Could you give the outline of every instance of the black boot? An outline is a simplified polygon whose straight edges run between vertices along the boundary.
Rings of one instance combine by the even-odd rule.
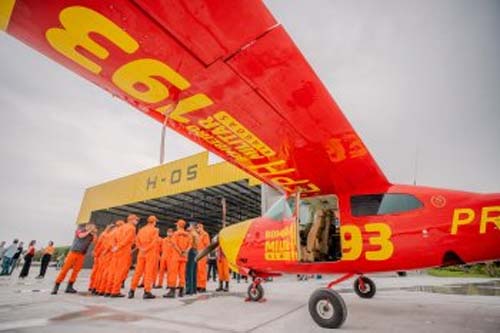
[[[129,290],[128,294],[128,298],[130,299],[134,298],[135,294],[135,291],[133,290]]]
[[[55,283],[55,284],[51,293],[52,295],[56,295],[58,292],[60,284],[59,283]]]
[[[223,282],[221,281],[219,281],[219,286],[216,290],[216,292],[224,291],[223,290]]]
[[[111,297],[112,298],[121,298],[125,297],[125,295],[120,293],[116,294],[111,294],[110,298]]]
[[[165,298],[175,298],[175,288],[168,288],[168,292],[162,296]]]
[[[184,297],[184,289],[183,287],[179,287],[179,291],[178,295],[180,298]]]
[[[65,292],[66,293],[73,293],[71,294],[77,293],[77,289],[76,291],[73,287],[73,283],[71,282],[70,281],[67,285]]]
[[[224,292],[228,292],[229,290],[229,283],[227,280],[225,283],[224,281],[224,286],[223,290]]]
[[[150,292],[144,292],[143,297],[143,299],[153,299],[157,297]]]

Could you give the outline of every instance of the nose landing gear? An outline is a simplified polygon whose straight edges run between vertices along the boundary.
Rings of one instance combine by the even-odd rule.
[[[247,297],[245,301],[250,302],[265,302],[264,295],[264,290],[261,284],[263,279],[259,278],[254,278],[253,282],[250,284],[247,290]]]
[[[366,277],[361,275],[354,281],[354,290],[357,295],[362,298],[371,298],[375,295],[376,291],[376,287],[374,282],[370,279]]]

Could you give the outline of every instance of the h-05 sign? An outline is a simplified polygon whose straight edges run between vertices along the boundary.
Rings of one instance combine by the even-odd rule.
[[[166,174],[150,176],[146,179],[145,185],[147,190],[153,190],[162,185],[172,185],[179,184],[183,182],[193,181],[197,179],[198,175],[198,164],[193,164],[185,167],[169,170]]]

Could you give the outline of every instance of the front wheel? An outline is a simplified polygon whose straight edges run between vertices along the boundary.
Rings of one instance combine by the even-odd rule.
[[[250,284],[249,288],[247,289],[247,293],[248,297],[251,301],[256,302],[260,301],[263,297],[264,295],[264,290],[260,283],[254,286],[253,284]]]
[[[310,297],[308,306],[310,314],[313,319],[320,327],[327,328],[338,328],[342,326],[347,317],[347,308],[342,297],[334,290],[326,288],[322,288],[315,291]]]
[[[357,295],[362,298],[371,298],[375,295],[376,291],[376,287],[374,282],[370,279],[364,276],[360,276],[359,278],[355,279],[354,284],[354,290]],[[363,282],[362,284],[360,281],[361,279]]]

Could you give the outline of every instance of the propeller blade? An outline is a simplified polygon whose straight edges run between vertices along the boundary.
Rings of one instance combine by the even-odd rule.
[[[205,257],[219,246],[219,242],[218,237],[215,237],[209,245],[204,249],[196,256],[195,261],[197,262]]]

